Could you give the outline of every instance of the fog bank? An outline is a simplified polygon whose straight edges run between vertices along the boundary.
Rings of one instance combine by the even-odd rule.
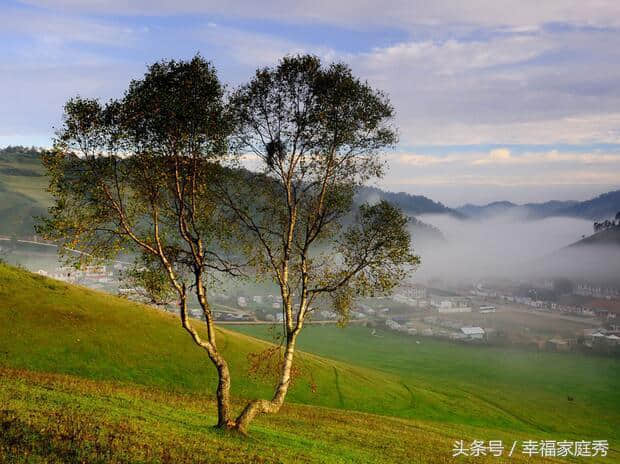
[[[592,235],[592,223],[584,219],[556,217],[531,221],[513,213],[482,220],[461,220],[445,215],[421,215],[419,219],[439,228],[446,238],[445,243],[420,240],[416,241],[416,252],[422,257],[422,263],[413,280],[437,278],[454,281],[467,281],[495,277],[499,278],[570,277],[588,280],[595,279],[618,280],[620,265],[620,247],[588,247],[579,250],[563,248],[580,240],[583,235]]]

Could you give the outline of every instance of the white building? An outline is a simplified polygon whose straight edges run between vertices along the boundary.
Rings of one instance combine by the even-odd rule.
[[[397,331],[404,332],[408,332],[408,328],[406,326],[399,323],[391,319],[387,319],[389,320],[386,320],[386,326],[391,329]]]
[[[437,311],[441,313],[471,313],[471,306],[463,300],[459,300],[446,298],[437,299],[431,298],[431,306],[437,308]]]
[[[460,297],[447,297],[431,296],[431,306],[437,309],[439,313],[452,313],[471,312],[471,307],[469,299]]]
[[[612,334],[613,335],[608,335],[606,338],[609,344],[613,345],[617,345],[620,344],[620,337],[617,336]]]
[[[399,288],[399,293],[400,293],[409,298],[416,299],[422,299],[427,297],[427,290],[425,287],[418,285],[406,285]]]
[[[469,339],[476,339],[480,340],[484,338],[485,334],[485,330],[480,327],[461,327],[461,333],[467,337]]]

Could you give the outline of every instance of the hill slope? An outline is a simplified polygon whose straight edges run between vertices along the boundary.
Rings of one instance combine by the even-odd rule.
[[[8,367],[75,375],[96,380],[113,380],[178,391],[188,391],[203,394],[213,392],[216,385],[216,373],[205,353],[193,343],[174,315],[95,291],[69,285],[0,264],[0,363]],[[291,388],[289,400],[333,407],[361,404],[367,412],[382,412],[404,408],[409,402],[409,392],[395,379],[385,374],[301,353],[299,360],[304,372]],[[263,352],[269,345],[256,339],[221,329],[218,344],[229,361],[233,382],[232,394],[241,397],[268,396],[272,391],[272,379],[248,379],[248,354]],[[320,395],[312,392],[309,385],[312,380],[321,390]],[[384,385],[380,394],[372,387],[377,384]]]
[[[600,286],[614,288],[618,286],[620,271],[620,227],[615,227],[591,235],[542,257],[531,264],[532,270],[531,274],[543,279],[549,276],[562,277],[577,281],[590,282]]]
[[[8,147],[0,150],[0,194],[3,198],[3,203],[0,207],[0,235],[7,235],[30,236],[34,234],[34,217],[46,214],[51,200],[46,190],[47,186],[47,181],[38,150],[32,148],[18,147]],[[377,198],[383,198],[395,204],[410,215],[415,216],[421,214],[449,214],[459,218],[463,215],[423,196],[389,192],[370,187],[362,187],[356,198],[356,202],[360,203]],[[415,219],[412,224],[416,232],[423,236],[441,240],[441,232]]]
[[[568,246],[572,247],[593,246],[601,246],[610,245],[620,247],[620,226],[616,226],[605,230],[600,231],[577,242]]]
[[[329,327],[329,338],[313,339],[311,334],[320,328],[308,327],[309,338],[301,340],[306,349],[341,358],[337,361],[301,352],[298,357],[302,372],[291,389],[288,406],[279,415],[261,417],[252,429],[251,442],[222,435],[210,428],[215,416],[212,398],[215,374],[204,354],[195,347],[174,316],[118,298],[44,278],[0,264],[0,416],[0,458],[18,442],[17,449],[35,456],[56,456],[58,461],[238,462],[449,462],[453,440],[494,439],[514,440],[539,439],[617,439],[619,370],[617,361],[534,353],[523,356],[512,352],[423,341],[423,349],[416,353],[413,339],[385,333],[369,341],[369,331],[359,328],[344,333]],[[242,398],[269,395],[271,380],[248,378],[248,354],[270,346],[258,339],[221,329],[219,344],[230,361],[237,409],[243,406]],[[578,399],[567,409],[565,385]],[[472,458],[472,462],[498,462],[497,458]],[[397,416],[401,419],[364,414],[351,410]],[[505,373],[498,377],[496,363],[501,362]],[[267,337],[266,326],[254,334]],[[316,393],[308,386],[316,383]]]
[[[22,147],[9,147],[0,151],[0,196],[2,200],[0,204],[0,235],[7,235],[30,236],[34,234],[34,217],[45,214],[50,203],[50,199],[46,191],[47,183],[39,153],[33,149],[26,149]]]
[[[375,187],[362,187],[357,196],[357,201],[361,203],[375,201],[379,199],[383,199],[397,206],[407,213],[414,216],[425,214],[447,214],[459,218],[464,218],[463,214],[453,209],[447,207],[440,202],[436,202],[423,195],[414,195],[403,192],[393,192],[385,191]]]
[[[607,219],[615,216],[616,212],[620,212],[620,189],[602,194],[590,200],[579,202],[562,209],[560,214],[568,216],[580,217],[593,220],[600,219]]]

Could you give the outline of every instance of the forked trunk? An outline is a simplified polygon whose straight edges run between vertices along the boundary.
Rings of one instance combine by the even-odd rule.
[[[236,420],[234,428],[242,434],[247,434],[248,427],[252,421],[258,414],[265,413],[274,413],[278,412],[284,402],[291,380],[291,370],[293,361],[295,346],[296,334],[287,337],[287,343],[285,351],[283,363],[280,375],[280,379],[273,396],[272,400],[254,400],[248,403]]]
[[[209,341],[202,339],[198,333],[192,326],[188,318],[186,300],[184,291],[182,291],[182,295],[180,303],[181,317],[182,324],[185,329],[191,336],[195,343],[204,349],[218,372],[218,385],[216,393],[218,413],[218,422],[216,427],[221,428],[233,428],[235,424],[230,415],[230,389],[231,383],[230,374],[227,362],[221,355],[214,344]],[[209,325],[208,330],[212,332],[212,327]],[[215,340],[212,336],[210,340]]]

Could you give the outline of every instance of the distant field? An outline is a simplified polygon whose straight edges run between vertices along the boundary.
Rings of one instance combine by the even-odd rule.
[[[459,344],[422,337],[413,337],[385,331],[377,331],[377,336],[372,336],[369,328],[353,326],[343,329],[332,326],[311,325],[306,327],[300,338],[299,346],[302,350],[357,365],[370,367],[398,376],[400,380],[411,392],[411,407],[401,411],[401,416],[482,426],[504,427],[516,430],[548,433],[552,435],[609,436],[619,440],[620,432],[617,426],[620,422],[620,361],[616,359],[588,357],[582,355],[542,352]],[[237,325],[233,329],[266,340],[274,339],[274,328],[269,326]]]
[[[537,335],[547,338],[558,336],[573,338],[583,334],[583,329],[595,327],[601,324],[600,319],[562,315],[550,312],[536,311],[524,305],[501,303],[494,303],[498,311],[494,313],[457,313],[444,316],[450,319],[462,321],[466,325],[489,327],[512,333],[523,333],[533,337]]]
[[[34,456],[56,456],[56,462],[317,462],[342,463],[407,462],[428,463],[453,462],[451,452],[453,440],[608,439],[612,449],[610,458],[599,460],[588,458],[585,462],[618,462],[619,385],[617,361],[609,359],[585,358],[460,346],[424,340],[418,346],[411,338],[385,333],[373,338],[365,328],[306,327],[300,348],[317,354],[299,353],[298,360],[302,370],[291,389],[288,406],[277,416],[261,417],[251,429],[250,439],[226,436],[212,430],[214,371],[205,356],[189,339],[174,316],[111,296],[47,279],[0,264],[0,443],[0,454],[24,452],[22,462],[47,462]],[[270,346],[257,339],[222,329],[219,343],[231,364],[236,408],[243,406],[243,398],[268,397],[273,380],[248,376],[248,356]],[[269,327],[234,327],[269,340]],[[458,462],[508,462],[497,458],[474,458]],[[520,455],[509,462],[525,462]],[[568,403],[567,393],[575,398]]]

